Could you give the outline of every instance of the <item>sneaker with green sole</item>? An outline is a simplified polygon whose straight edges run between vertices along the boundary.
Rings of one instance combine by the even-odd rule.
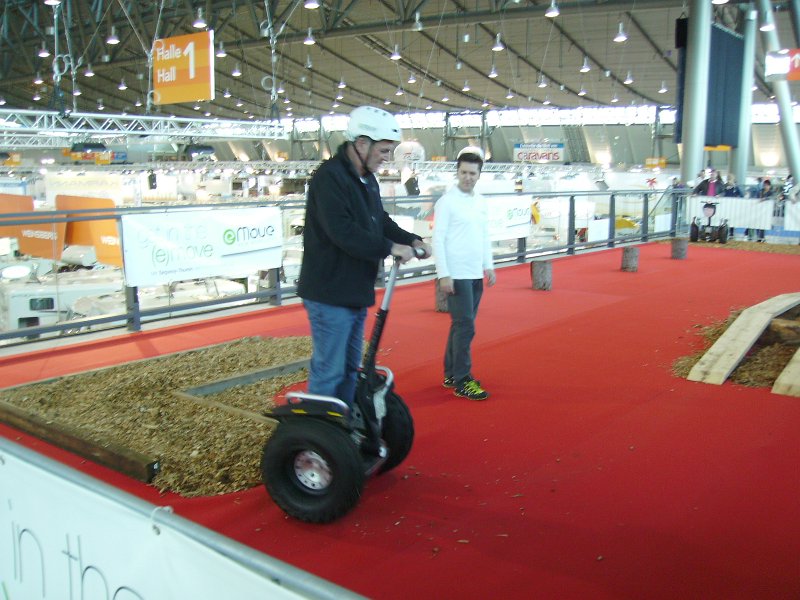
[[[453,388],[457,387],[457,384],[455,378],[451,376],[448,376],[444,378],[442,385],[446,388]],[[469,375],[468,378],[473,379],[472,375]],[[480,381],[476,380],[475,381],[480,385]]]
[[[479,382],[473,379],[465,379],[459,386],[455,388],[454,393],[457,396],[463,397],[472,400],[480,401],[488,398],[489,394],[480,386]]]

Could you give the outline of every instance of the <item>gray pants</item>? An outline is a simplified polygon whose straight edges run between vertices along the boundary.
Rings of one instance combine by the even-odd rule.
[[[448,296],[448,308],[451,319],[451,325],[447,341],[444,360],[444,371],[445,377],[453,377],[457,383],[471,374],[471,345],[475,332],[475,320],[483,290],[483,279],[461,280],[453,280],[454,293]]]

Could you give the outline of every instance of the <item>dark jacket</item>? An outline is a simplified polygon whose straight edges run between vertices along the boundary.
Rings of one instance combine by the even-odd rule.
[[[363,182],[347,156],[345,143],[340,146],[336,155],[322,164],[310,181],[306,205],[303,258],[298,285],[298,295],[303,298],[337,306],[359,308],[373,305],[375,301],[374,289],[379,266],[383,259],[391,253],[392,242],[409,245],[421,238],[400,228],[382,208],[378,181],[371,172]]]

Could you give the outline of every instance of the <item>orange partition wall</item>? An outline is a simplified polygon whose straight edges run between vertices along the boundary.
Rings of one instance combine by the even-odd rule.
[[[46,223],[42,222],[19,225],[0,225],[0,236],[7,237],[15,237],[18,241],[20,252],[28,255],[55,260],[59,260],[64,246],[66,223]],[[0,215],[4,215],[19,213],[34,213],[33,197],[26,195],[0,194]],[[4,219],[0,216],[0,224]]]
[[[110,218],[101,220],[83,221],[75,221],[68,224],[65,243],[69,245],[77,245],[94,246],[98,262],[111,265],[122,267],[122,259],[120,239],[116,219]],[[78,196],[56,195],[56,209],[69,212],[94,208],[114,209],[115,205],[112,199]],[[95,216],[103,213],[76,213],[69,216]]]

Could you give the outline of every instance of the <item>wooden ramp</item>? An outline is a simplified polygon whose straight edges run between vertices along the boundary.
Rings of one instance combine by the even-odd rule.
[[[688,376],[689,380],[721,385],[728,377],[768,326],[773,318],[800,304],[800,293],[791,293],[777,296],[744,310],[736,320],[695,365]],[[796,354],[791,363],[799,362]]]
[[[800,397],[800,349],[794,355],[775,382],[772,389],[772,393],[794,396]]]

